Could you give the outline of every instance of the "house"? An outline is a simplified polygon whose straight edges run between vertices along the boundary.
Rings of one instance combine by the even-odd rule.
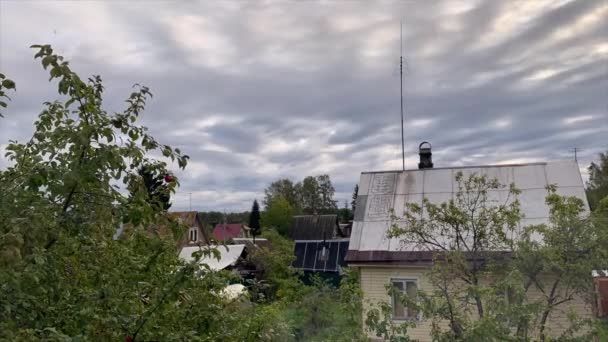
[[[212,233],[213,238],[218,241],[226,241],[237,238],[242,238],[247,237],[248,233],[248,229],[245,229],[244,225],[239,223],[237,224],[232,224],[220,223],[215,226]]]
[[[346,265],[345,258],[349,243],[348,235],[344,234],[351,232],[346,226],[340,227],[337,215],[299,215],[293,217],[291,225],[287,235],[294,240],[294,251],[295,259],[291,266],[304,271],[305,276],[309,276],[313,273],[331,281],[337,285],[342,275],[342,268]]]
[[[209,250],[211,248],[216,248],[219,253],[219,258],[216,258],[214,254],[203,255],[199,261],[201,265],[205,265],[212,271],[218,271],[226,269],[236,269],[239,274],[239,266],[242,266],[245,262],[247,254],[247,250],[246,245],[242,244],[236,245],[227,245],[213,246],[209,245],[205,246],[184,246],[180,252],[179,257],[188,262],[194,260],[193,254],[196,252]]]
[[[338,216],[334,214],[328,215],[299,215],[293,216],[291,225],[288,231],[288,237],[294,240],[315,240],[332,239],[336,237],[347,237],[340,228]]]
[[[168,213],[169,221],[176,223],[185,225],[188,227],[183,236],[178,242],[178,247],[180,248],[186,246],[204,245],[208,244],[210,240],[204,228],[203,222],[199,213],[194,211],[188,212],[172,212]],[[153,224],[146,227],[145,231],[150,235],[163,236],[170,236],[174,233],[170,223],[166,224]],[[132,224],[120,224],[114,234],[113,239],[115,240],[119,240],[123,234],[132,234],[134,227]]]
[[[421,150],[421,162],[418,169],[402,171],[363,172],[360,177],[356,209],[346,260],[349,266],[359,270],[361,287],[364,295],[364,303],[375,302],[395,302],[388,296],[385,286],[390,284],[410,294],[421,289],[427,291],[433,290],[425,274],[433,264],[432,251],[423,246],[405,245],[395,238],[387,238],[387,230],[391,224],[392,209],[398,216],[403,212],[406,203],[417,203],[421,205],[424,197],[433,203],[441,203],[451,199],[457,191],[455,176],[457,172],[462,172],[465,178],[471,173],[482,174],[492,178],[496,178],[503,184],[514,184],[521,192],[519,198],[525,218],[521,221],[521,226],[546,223],[549,216],[549,208],[545,203],[546,185],[556,184],[558,194],[578,197],[587,203],[583,183],[578,166],[574,161],[547,163],[536,163],[464,167],[434,168],[428,150],[428,159]],[[408,330],[408,334],[411,338],[430,342],[431,322],[399,305],[393,305],[393,316],[395,321],[413,319],[418,321],[417,326]],[[548,329],[553,334],[559,334],[563,331],[567,318],[566,311],[550,316]],[[583,299],[576,299],[567,309],[573,309],[584,316],[592,314],[592,309]],[[487,197],[506,200],[506,191],[490,191]],[[598,282],[598,287],[606,285]]]
[[[189,211],[185,212],[171,212],[168,214],[170,218],[177,220],[181,224],[187,225],[188,229],[185,233],[180,245],[181,246],[193,246],[209,244],[210,240],[204,228],[204,224],[200,215],[197,211]],[[167,227],[156,227],[157,229],[166,230],[169,228]]]

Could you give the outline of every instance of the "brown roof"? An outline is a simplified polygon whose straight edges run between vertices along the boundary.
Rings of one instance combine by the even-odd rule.
[[[373,251],[366,251],[348,250],[345,260],[350,264],[382,264],[399,265],[422,266],[430,266],[436,258],[441,257],[442,253],[433,251],[385,251],[381,250]],[[476,261],[485,261],[490,259],[499,260],[510,257],[512,253],[504,251],[497,251],[495,252],[487,252],[483,255],[477,256]],[[476,260],[469,253],[465,253],[467,260],[472,261]]]
[[[176,219],[181,220],[181,224],[186,224],[191,226],[195,224],[196,221],[198,216],[198,212],[194,211],[189,211],[187,212],[172,212],[168,213],[168,216],[173,219]],[[202,225],[202,220],[198,222]]]
[[[338,223],[337,215],[301,215],[297,216],[294,216],[288,234],[289,237],[294,240],[313,240],[332,239],[336,234]]]

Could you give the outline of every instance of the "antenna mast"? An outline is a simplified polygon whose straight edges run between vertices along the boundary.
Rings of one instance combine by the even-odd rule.
[[[400,23],[400,54],[401,52],[400,59],[400,96],[401,104],[400,102],[401,108],[401,131],[402,153],[402,170],[405,171],[405,166],[404,159],[405,161],[404,152],[404,121],[403,98],[403,49],[402,20]]]

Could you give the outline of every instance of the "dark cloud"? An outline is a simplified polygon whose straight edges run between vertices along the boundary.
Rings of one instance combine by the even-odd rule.
[[[141,120],[160,141],[179,147],[193,158],[186,172],[180,172],[182,187],[176,198],[176,209],[189,208],[190,195],[195,209],[248,209],[253,198],[261,199],[264,186],[280,176],[298,180],[309,174],[331,174],[340,202],[349,197],[360,171],[400,168],[399,87],[399,20],[404,21],[406,166],[415,168],[417,143],[426,140],[433,142],[437,166],[564,159],[571,157],[570,148],[584,148],[579,159],[583,167],[600,151],[607,150],[608,110],[608,6],[605,1],[537,1],[413,2],[387,2],[378,7],[370,2],[156,2],[152,3],[108,1],[0,2],[0,70],[16,80],[18,89],[0,126],[0,145],[11,139],[27,140],[42,103],[58,97],[28,46],[34,43],[50,43],[70,59],[73,67],[82,74],[101,74],[106,82],[106,110],[113,111],[124,108],[124,99],[136,82],[151,86],[154,96]]]

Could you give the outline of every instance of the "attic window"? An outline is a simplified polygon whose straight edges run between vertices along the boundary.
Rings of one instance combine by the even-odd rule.
[[[198,229],[195,227],[191,227],[189,231],[189,240],[192,242],[197,242],[198,240]]]

